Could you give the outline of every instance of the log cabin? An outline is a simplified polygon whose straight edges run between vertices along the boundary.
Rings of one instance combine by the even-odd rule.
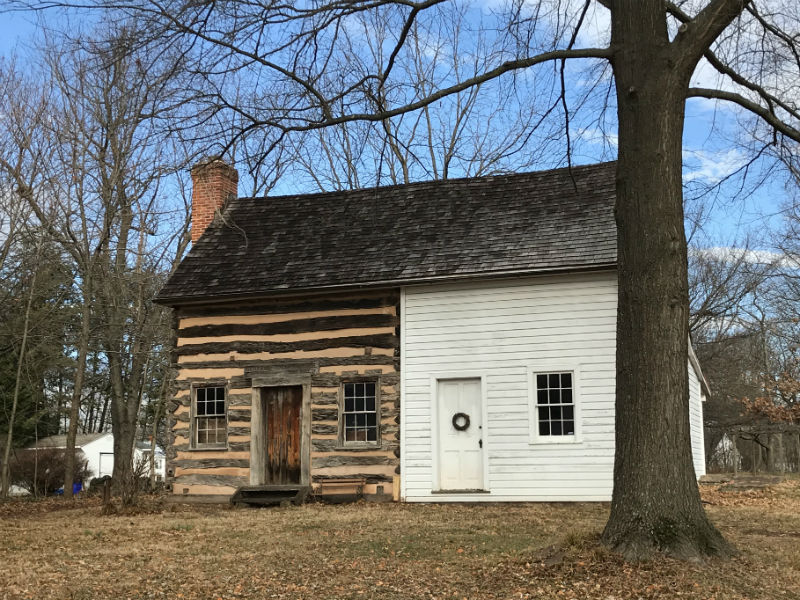
[[[321,496],[432,502],[475,501],[599,501],[611,498],[614,448],[616,296],[615,163],[608,163],[539,172],[436,181],[349,191],[255,198],[237,197],[237,170],[217,158],[193,168],[192,248],[158,295],[157,301],[174,309],[176,389],[169,411],[168,481],[173,494],[188,500],[221,500]],[[690,351],[688,415],[696,476],[705,474],[701,405],[707,388],[694,355]]]

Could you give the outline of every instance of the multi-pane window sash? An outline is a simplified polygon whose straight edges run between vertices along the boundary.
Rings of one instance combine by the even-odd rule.
[[[536,381],[538,432],[539,436],[566,436],[575,434],[574,395],[573,374],[569,372],[561,372],[557,373],[536,373]]]
[[[225,446],[227,441],[227,432],[225,398],[225,387],[221,386],[196,388],[195,393],[195,446]]]
[[[361,383],[344,383],[342,425],[342,439],[344,443],[377,443],[378,435],[376,382],[365,382]]]

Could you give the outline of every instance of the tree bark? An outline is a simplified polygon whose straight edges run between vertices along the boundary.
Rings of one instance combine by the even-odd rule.
[[[689,310],[687,252],[682,205],[682,142],[685,96],[691,70],[677,68],[667,32],[662,2],[650,0],[627,0],[615,3],[612,19],[612,44],[616,50],[612,60],[617,91],[619,136],[615,217],[618,231],[618,293],[614,486],[611,513],[602,538],[605,544],[632,561],[662,553],[685,559],[729,553],[727,543],[708,520],[702,507],[691,454],[688,377],[688,322]]]
[[[774,434],[768,433],[766,437],[765,459],[767,472],[772,473],[776,472],[775,461],[775,445]]]
[[[99,420],[96,428],[96,432],[99,433],[103,432],[107,420],[107,416],[110,400],[110,394],[106,393],[103,397],[103,405]]]
[[[761,453],[760,451],[761,449],[760,445],[756,443],[754,438],[752,442],[752,468],[751,470],[754,475],[758,473],[759,466]]]

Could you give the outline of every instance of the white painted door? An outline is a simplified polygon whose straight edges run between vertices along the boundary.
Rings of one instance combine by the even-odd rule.
[[[438,455],[439,490],[480,490],[484,488],[482,437],[482,422],[481,379],[459,379],[439,380],[437,389],[439,454]]]

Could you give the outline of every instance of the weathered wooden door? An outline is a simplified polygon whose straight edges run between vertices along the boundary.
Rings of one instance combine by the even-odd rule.
[[[456,491],[479,490],[484,488],[482,417],[482,402],[481,379],[465,379],[439,380],[437,395],[438,401],[438,422],[439,454],[438,452],[439,489]]]
[[[273,387],[265,388],[266,422],[267,435],[266,440],[267,451],[266,464],[266,483],[275,485],[282,484],[299,484],[301,476],[300,423],[302,400],[302,386],[291,386],[289,387]]]

